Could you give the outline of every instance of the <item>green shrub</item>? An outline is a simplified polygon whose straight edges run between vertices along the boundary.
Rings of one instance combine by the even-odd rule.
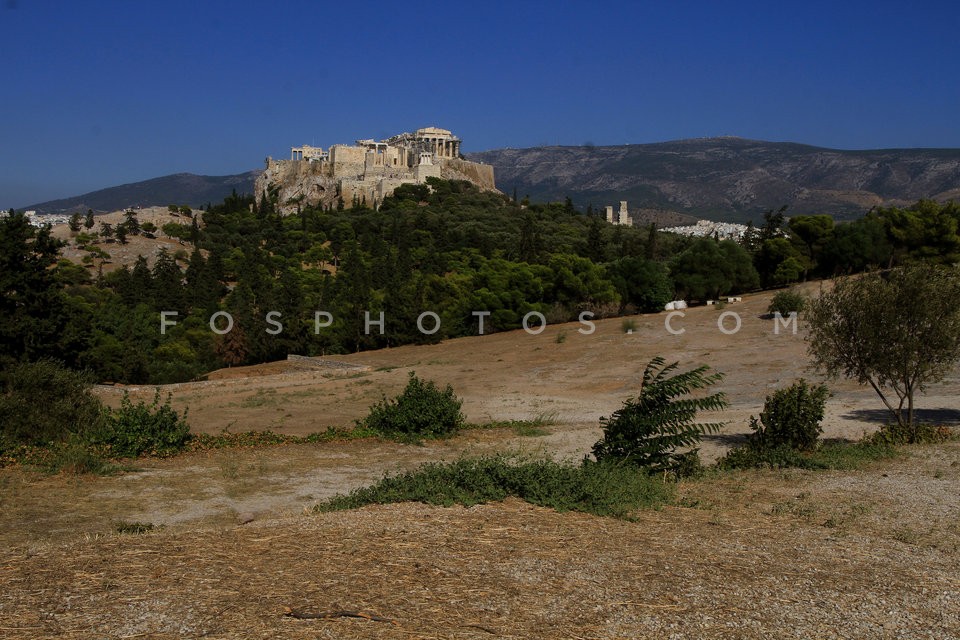
[[[112,457],[137,457],[143,455],[170,455],[183,449],[190,437],[189,426],[170,405],[170,396],[161,406],[160,401],[160,393],[158,388],[152,403],[148,405],[142,401],[134,405],[125,392],[119,409],[108,412],[102,429],[92,439],[93,443],[106,447]]]
[[[885,425],[880,429],[864,439],[872,444],[883,445],[901,445],[913,443],[920,443],[935,444],[945,442],[956,438],[957,434],[947,426],[915,423],[913,431],[897,423]]]
[[[799,450],[811,450],[815,448],[822,430],[820,423],[824,415],[825,402],[830,393],[825,385],[810,385],[803,378],[789,387],[775,391],[773,395],[766,398],[764,408],[758,419],[751,417],[750,425],[754,432],[751,437],[754,446],[763,449],[773,449],[783,446]]]
[[[494,455],[460,459],[451,463],[428,463],[415,470],[392,476],[386,476],[373,486],[358,489],[345,496],[338,496],[318,505],[314,510],[321,512],[358,508],[366,505],[413,501],[445,506],[456,504],[467,506],[504,499],[513,496],[534,504],[562,511],[574,510],[604,516],[627,518],[638,509],[660,505],[671,499],[673,486],[626,466],[588,462],[578,466],[560,463],[548,458],[534,459],[498,454]]]
[[[800,313],[805,310],[807,303],[807,297],[796,289],[788,289],[780,291],[774,295],[768,308],[768,312],[772,314],[778,313],[785,318],[792,313]]]
[[[412,371],[407,386],[399,396],[389,400],[385,398],[372,407],[367,417],[359,421],[356,425],[372,429],[387,436],[416,439],[422,437],[437,437],[454,433],[464,426],[465,418],[461,411],[462,400],[458,399],[449,385],[441,391],[434,382],[421,380]]]
[[[825,444],[815,451],[802,451],[786,446],[763,448],[748,445],[732,449],[716,463],[722,469],[774,468],[798,468],[812,470],[834,469],[839,470],[849,470],[861,468],[864,464],[878,460],[894,457],[897,453],[895,448],[889,445],[872,443],[867,440],[857,443],[842,442]]]
[[[631,318],[624,318],[621,323],[621,326],[623,333],[630,334],[634,333],[637,329],[637,324],[635,319]]]
[[[732,449],[717,462],[717,466],[723,469],[770,468],[789,468],[793,467],[809,469],[824,468],[811,458],[806,457],[798,450],[788,446],[768,447],[760,447],[749,444]]]
[[[122,469],[104,458],[87,445],[79,442],[70,442],[51,445],[40,466],[46,471],[52,473],[110,475],[117,473]]]
[[[0,374],[0,451],[20,446],[44,446],[84,435],[99,428],[102,423],[103,404],[90,393],[91,383],[88,375],[70,370],[54,360],[42,360],[37,362],[18,364]]]
[[[723,423],[695,423],[697,412],[721,410],[728,405],[723,392],[696,398],[686,397],[693,392],[713,385],[722,380],[722,373],[707,374],[709,367],[703,366],[687,372],[670,375],[677,367],[678,363],[665,366],[664,358],[656,357],[648,364],[644,372],[639,397],[629,400],[609,418],[600,418],[604,437],[593,446],[593,454],[598,461],[622,461],[634,466],[646,468],[649,472],[676,471],[684,464],[683,453],[677,453],[678,449],[697,446],[703,434],[718,432]]]
[[[673,470],[677,478],[698,478],[704,474],[705,468],[699,455],[699,451],[695,449],[677,455],[675,458],[676,463]]]

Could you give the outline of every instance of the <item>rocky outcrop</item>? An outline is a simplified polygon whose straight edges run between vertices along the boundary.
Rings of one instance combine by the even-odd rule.
[[[324,165],[315,162],[283,160],[278,161],[267,158],[265,170],[257,177],[255,184],[255,195],[258,202],[266,192],[281,206],[282,211],[295,210],[297,206],[315,206],[319,204],[325,205],[335,201],[337,196],[337,181],[324,170]]]
[[[422,182],[430,175],[450,180],[466,180],[485,190],[496,191],[493,166],[454,158],[435,158],[436,165],[391,171],[381,171],[375,174],[363,173],[363,167],[359,167],[349,175],[338,169],[336,174],[334,167],[329,163],[298,160],[275,160],[267,158],[265,170],[256,178],[255,191],[258,203],[265,193],[273,198],[282,214],[294,214],[298,207],[336,205],[338,199],[342,197],[346,206],[350,206],[353,200],[372,205],[380,202],[401,184]]]
[[[444,158],[440,160],[441,170],[440,177],[449,180],[465,180],[473,183],[482,189],[490,191],[496,191],[494,176],[494,170],[491,165],[451,158]]]

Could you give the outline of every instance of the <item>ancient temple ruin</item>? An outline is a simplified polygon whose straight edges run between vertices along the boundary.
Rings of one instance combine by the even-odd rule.
[[[430,177],[468,180],[485,189],[495,190],[492,166],[467,161],[461,157],[461,139],[448,130],[435,127],[425,127],[410,133],[403,133],[384,140],[360,139],[352,145],[334,144],[327,149],[306,145],[291,148],[291,160],[275,160],[267,158],[265,170],[257,180],[257,197],[262,198],[265,193],[274,195],[282,212],[290,213],[300,206],[328,205],[342,200],[347,207],[356,202],[376,207],[401,184],[423,183]]]
[[[634,221],[628,212],[627,201],[620,201],[619,210],[615,213],[612,205],[608,205],[605,207],[606,219],[610,224],[632,226]]]

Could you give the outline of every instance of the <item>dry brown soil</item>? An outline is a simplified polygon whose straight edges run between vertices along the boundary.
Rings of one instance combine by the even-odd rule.
[[[743,472],[680,485],[681,505],[639,514],[637,523],[555,512],[514,501],[465,509],[404,504],[319,516],[307,512],[320,499],[371,482],[387,471],[469,453],[517,449],[579,459],[599,436],[598,422],[636,390],[645,362],[658,353],[687,367],[706,363],[727,374],[723,386],[732,401],[723,435],[707,439],[702,451],[709,460],[740,439],[768,393],[802,375],[810,378],[802,333],[774,335],[772,321],[761,318],[770,298],[765,293],[725,307],[742,317],[742,331],[729,337],[718,331],[716,308],[693,308],[673,325],[687,330],[676,337],[663,330],[664,314],[635,317],[637,331],[625,334],[620,319],[600,320],[594,335],[580,335],[577,323],[550,327],[540,337],[515,332],[331,358],[355,368],[333,368],[286,362],[216,373],[210,381],[169,386],[176,407],[189,407],[189,421],[199,431],[268,429],[297,435],[353,423],[376,399],[402,389],[409,371],[455,388],[471,421],[554,417],[544,437],[520,437],[510,429],[476,430],[420,447],[372,440],[215,451],[137,462],[138,471],[111,477],[46,476],[21,469],[0,469],[0,638],[162,638],[195,637],[250,638],[769,638],[960,638],[960,443],[915,448],[903,457],[856,472]],[[856,438],[885,419],[872,392],[849,383],[832,383],[824,435]],[[922,399],[925,416],[952,425],[959,421],[956,372]],[[397,624],[354,618],[298,620],[283,616],[284,607],[313,611],[355,610],[391,619]],[[118,522],[149,522],[163,528],[139,537],[114,533]],[[122,388],[105,387],[97,391],[109,402],[118,402]],[[134,397],[152,398],[153,388],[131,388]]]
[[[111,257],[103,263],[103,272],[110,272],[122,266],[132,267],[141,255],[145,257],[150,267],[154,265],[161,249],[165,249],[172,255],[182,250],[188,254],[192,251],[191,246],[178,239],[168,237],[159,230],[164,225],[171,222],[190,225],[189,217],[172,215],[166,207],[149,207],[136,210],[137,219],[141,225],[148,222],[153,223],[158,229],[153,240],[140,235],[128,235],[126,244],[99,240],[91,244],[105,251]],[[76,246],[75,238],[78,234],[70,232],[68,224],[58,224],[52,226],[52,235],[67,243],[61,251],[63,257],[79,264],[87,253]],[[81,227],[81,233],[99,233],[102,221],[115,227],[126,220],[124,211],[95,215],[95,226],[90,230]],[[92,275],[96,275],[95,266],[90,267]]]

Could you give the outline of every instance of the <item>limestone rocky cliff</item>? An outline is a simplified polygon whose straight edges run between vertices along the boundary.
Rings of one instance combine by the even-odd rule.
[[[265,193],[274,194],[282,210],[290,208],[295,209],[297,205],[306,206],[326,205],[336,200],[336,191],[337,181],[325,174],[320,163],[300,161],[276,161],[268,158],[265,169],[257,177],[255,184],[255,195],[258,202]]]
[[[355,181],[360,175],[333,175],[329,164],[317,162],[283,160],[279,161],[268,158],[265,169],[257,178],[254,188],[258,202],[266,192],[274,197],[282,213],[291,214],[299,207],[334,205],[341,194],[341,180]],[[468,180],[484,190],[496,191],[493,166],[452,158],[439,158],[434,161],[439,165],[440,178],[452,180]],[[383,188],[389,195],[399,182],[415,182],[411,172],[411,177],[391,178],[384,182]],[[372,185],[378,178],[367,175]],[[346,204],[350,206],[350,198],[345,196]]]

